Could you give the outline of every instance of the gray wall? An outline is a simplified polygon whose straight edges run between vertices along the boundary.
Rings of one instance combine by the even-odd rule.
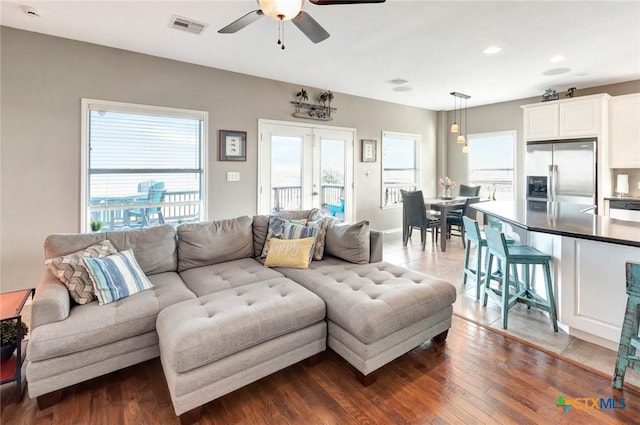
[[[209,111],[209,155],[208,206],[210,220],[256,213],[257,161],[257,122],[259,118],[314,123],[292,117],[293,108],[289,104],[300,87],[285,83],[54,37],[3,27],[0,33],[1,143],[0,206],[0,287],[2,291],[35,286],[43,271],[43,241],[48,234],[59,232],[77,232],[80,228],[80,154],[81,98],[88,98]],[[423,141],[422,182],[427,194],[435,195],[436,112],[335,93],[333,121],[320,123],[357,129],[357,139],[381,139],[382,130],[422,134]],[[379,201],[380,181],[380,159],[375,163],[360,163],[356,158],[354,175],[356,220],[368,219],[374,229],[400,228],[401,211],[397,209],[381,210]],[[246,163],[217,162],[218,129],[246,130],[248,134],[248,159]],[[225,182],[226,171],[240,171],[240,183]],[[306,86],[311,95],[321,91]],[[359,142],[354,157],[359,158]]]
[[[47,235],[56,232],[78,232],[80,227],[80,98],[90,98],[209,111],[209,159],[208,204],[210,220],[255,213],[257,178],[257,120],[261,118],[288,121],[314,122],[292,117],[291,101],[300,86],[74,41],[2,27],[0,31],[0,290],[5,291],[35,286],[43,271],[43,241]],[[338,109],[333,121],[321,123],[357,129],[357,139],[375,139],[380,143],[382,130],[422,134],[423,139],[421,173],[422,187],[428,197],[437,193],[437,177],[447,175],[459,182],[466,182],[466,158],[448,131],[453,113],[430,111],[336,93],[333,105]],[[356,143],[354,176],[356,220],[369,219],[374,229],[399,229],[401,218],[400,209],[381,210],[379,205],[380,179],[380,154],[376,163],[359,163],[359,143]],[[469,109],[469,134],[517,129],[518,143],[522,145],[522,112],[519,105],[537,102],[540,98],[532,98]],[[217,162],[217,134],[219,129],[245,130],[248,134],[248,161],[244,163]],[[640,91],[640,81],[577,91],[579,95],[605,92],[616,95]],[[239,171],[242,177],[239,183],[225,182],[226,171]],[[321,90],[305,87],[312,94]]]
[[[523,112],[519,106],[540,102],[541,96],[533,98],[529,98],[471,108],[468,111],[468,134],[517,130],[516,163],[516,197],[521,200],[524,196],[523,192],[524,184],[524,152],[523,129]],[[454,136],[445,128],[447,152],[445,159],[446,169],[437,168],[439,175],[447,175],[457,182],[467,182],[467,155],[462,153],[461,146],[457,144]],[[583,89],[576,82],[576,96],[584,96],[603,93],[607,93],[613,96],[640,92],[640,80]],[[453,121],[453,112],[448,112],[447,117],[448,127]],[[438,138],[438,149],[443,150],[442,143],[445,138]]]

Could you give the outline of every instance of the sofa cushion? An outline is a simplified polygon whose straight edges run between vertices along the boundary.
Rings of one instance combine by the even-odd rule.
[[[325,243],[325,252],[346,261],[358,264],[365,264],[369,262],[370,256],[370,230],[368,221],[363,221],[353,224],[347,224],[341,223],[336,220],[331,220],[328,225]]]
[[[185,283],[197,296],[201,296],[220,291],[283,276],[282,274],[277,271],[265,267],[253,258],[245,258],[207,266],[200,267],[187,270],[180,273],[181,277]]]
[[[107,240],[102,241],[83,249],[70,254],[53,258],[47,259],[45,263],[50,271],[67,287],[71,296],[75,302],[82,305],[92,301],[96,299],[94,292],[93,282],[90,278],[82,258],[98,258],[118,253],[111,242]]]
[[[148,228],[113,232],[102,232],[78,234],[51,234],[45,240],[44,247],[46,260],[78,251],[106,239],[112,242],[117,251],[121,251],[132,248],[137,261],[146,275],[154,274],[177,270],[176,229],[172,226],[167,224]]]
[[[194,294],[184,284],[176,272],[167,272],[148,276],[154,287],[151,289],[105,305],[98,305],[97,301],[72,308],[68,317],[64,320],[40,326],[32,330],[27,354],[30,361],[38,361],[78,352],[142,334],[154,330],[157,316],[159,311],[174,303],[195,298]]]
[[[312,260],[315,237],[309,237],[307,238],[282,240],[274,238],[267,242],[268,252],[264,265],[267,267],[290,267],[306,269]]]
[[[136,260],[131,249],[129,249],[116,254],[101,258],[88,258],[84,259],[85,264],[95,290],[95,294],[98,299],[99,305],[107,304],[143,291],[152,288],[152,284],[141,269]]]
[[[324,319],[325,307],[321,299],[309,291],[288,279],[280,277],[212,294],[170,306],[159,314],[157,324],[163,361],[168,363],[175,372],[182,373],[197,368],[264,342],[320,322]]]
[[[277,269],[288,277],[304,286],[321,297],[327,305],[327,318],[346,330],[365,344],[370,344],[432,315],[450,306],[456,299],[455,287],[449,283],[428,275],[384,262],[360,265],[332,258],[317,262],[312,262],[308,270],[285,268]]]
[[[177,258],[176,229],[171,225],[152,226],[147,228],[106,233],[107,237],[120,252],[130,248],[132,249],[138,263],[146,275],[151,275],[166,272],[175,272],[177,269]]]
[[[178,250],[179,254],[178,271],[184,271],[196,267],[210,265],[253,256],[253,249],[252,218],[245,216],[231,219],[216,221],[185,224],[179,225],[177,229],[178,235]]]

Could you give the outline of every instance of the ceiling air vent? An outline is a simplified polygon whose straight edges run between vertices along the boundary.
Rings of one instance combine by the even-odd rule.
[[[208,24],[200,22],[186,18],[177,16],[174,15],[171,21],[171,26],[172,28],[198,35],[199,35],[207,28]]]
[[[398,85],[403,84],[408,82],[408,81],[401,78],[393,78],[395,79],[387,80],[386,82],[393,85]]]

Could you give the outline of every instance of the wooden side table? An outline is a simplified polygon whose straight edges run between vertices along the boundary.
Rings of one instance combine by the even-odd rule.
[[[35,292],[34,288],[19,290],[0,294],[0,322],[11,320],[17,320],[17,341],[19,342],[15,351],[11,358],[0,362],[0,385],[11,382],[17,381],[17,402],[19,403],[22,397],[23,390],[22,379],[22,368],[26,356],[27,340],[22,340],[22,331],[21,322],[22,310],[26,302]]]

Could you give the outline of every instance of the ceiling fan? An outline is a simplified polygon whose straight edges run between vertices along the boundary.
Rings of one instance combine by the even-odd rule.
[[[301,10],[305,0],[257,0],[259,9],[248,13],[230,24],[219,30],[218,33],[234,33],[244,28],[259,19],[266,15],[280,22],[278,43],[284,50],[284,34],[282,25],[284,21],[290,20],[314,43],[318,43],[328,38],[330,35],[320,24],[307,13]],[[382,3],[387,0],[308,0],[311,4],[322,5],[356,4],[375,3]]]

